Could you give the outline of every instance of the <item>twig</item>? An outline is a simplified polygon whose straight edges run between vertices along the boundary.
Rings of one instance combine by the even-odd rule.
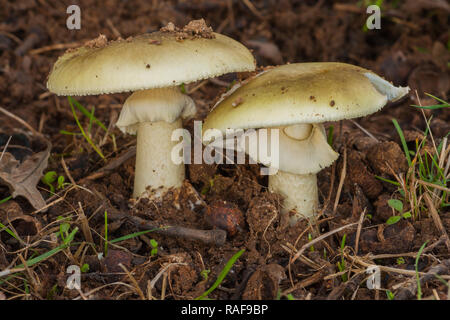
[[[358,224],[356,235],[355,246],[355,251],[356,255],[358,253],[359,245],[360,235],[362,227],[362,225],[366,211],[366,209],[365,207],[360,216],[360,218]]]
[[[117,38],[121,37],[121,33],[116,29],[112,22],[108,17],[106,20],[106,23],[113,33],[116,38]]]
[[[285,296],[294,291],[300,289],[305,288],[318,282],[323,279],[324,270],[320,270],[309,277],[296,283],[294,286],[284,291],[283,291],[281,295]]]
[[[126,219],[133,223],[140,231],[150,230],[154,230],[153,232],[166,236],[181,238],[193,241],[198,241],[210,245],[221,246],[225,243],[227,234],[225,230],[217,229],[207,230],[203,230],[171,225],[156,225],[136,216],[132,216],[128,214],[124,214],[117,212],[113,207],[109,207],[108,212],[108,217],[112,220]]]
[[[345,229],[352,226],[356,225],[358,223],[352,223],[340,227],[334,230],[328,232],[316,238],[302,246],[298,252],[297,250],[297,252],[291,260],[290,263],[291,263],[295,262],[304,251],[312,245],[328,237]]]
[[[431,268],[428,272],[422,274],[422,276],[418,279],[421,285],[434,279],[435,275],[441,275],[448,272],[450,269],[450,259],[445,260],[443,262]],[[395,300],[406,300],[411,298],[415,296],[417,291],[417,282],[415,278],[408,281],[406,286],[402,288],[397,292],[395,296]],[[445,276],[441,276],[441,277],[445,279]]]
[[[126,151],[106,165],[100,169],[88,176],[80,180],[80,184],[81,183],[87,180],[95,180],[105,176],[105,175],[109,173],[115,169],[120,166],[125,162],[136,155],[136,148],[137,147],[133,146]]]
[[[15,120],[24,126],[34,134],[38,136],[42,136],[41,134],[30,125],[29,124],[19,117],[8,111],[2,107],[0,105],[0,111],[9,117]]]
[[[417,180],[418,183],[423,185],[427,186],[444,191],[449,192],[450,194],[450,188],[448,188],[438,185],[421,180]]]
[[[433,203],[428,193],[424,193],[424,198],[427,205],[429,209],[429,211],[438,230],[442,235],[445,239],[445,243],[447,247],[447,248],[450,252],[450,240],[447,233],[445,228]]]
[[[347,150],[345,145],[344,149],[343,166],[343,167],[341,171],[341,174],[337,192],[333,209],[333,216],[336,212],[339,201],[343,185],[346,176],[347,156]]]
[[[119,267],[123,269],[126,273],[133,284],[136,291],[142,300],[146,300],[144,295],[136,280],[133,276],[126,268],[122,263],[118,263]]]
[[[368,136],[373,139],[377,142],[378,142],[380,141],[367,130],[355,121],[350,119],[349,121],[353,123],[356,126]]]
[[[346,253],[345,252],[345,256],[355,262],[365,267],[374,266],[376,266],[382,271],[390,273],[394,273],[401,274],[409,276],[416,276],[416,271],[396,268],[383,266],[381,265],[377,265],[374,263],[369,263],[357,256],[352,256]],[[448,275],[443,275],[442,278],[446,280],[450,280],[450,276]],[[421,276],[426,274],[422,272],[419,272],[420,277]]]
[[[50,51],[57,50],[61,50],[65,49],[76,48],[82,45],[85,42],[75,42],[71,43],[55,44],[47,46],[28,51],[30,55],[35,55]]]
[[[250,10],[255,16],[262,20],[264,20],[264,18],[259,12],[250,0],[243,0],[244,3]]]
[[[5,153],[12,138],[12,136],[9,136],[9,137],[6,143],[0,156],[0,163],[2,159],[4,155],[4,153]]]

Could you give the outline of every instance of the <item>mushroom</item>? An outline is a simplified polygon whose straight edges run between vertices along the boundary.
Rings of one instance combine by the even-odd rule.
[[[49,76],[47,86],[50,91],[60,95],[91,95],[135,91],[124,103],[117,125],[124,133],[137,134],[136,164],[133,196],[139,198],[149,185],[155,189],[159,187],[166,189],[173,187],[180,187],[185,177],[184,164],[175,164],[171,159],[171,151],[175,142],[171,141],[172,130],[182,127],[182,120],[194,116],[196,109],[193,100],[181,92],[180,85],[233,72],[254,71],[255,61],[250,51],[237,41],[223,35],[212,32],[212,28],[206,27],[203,19],[192,21],[181,30],[170,23],[159,31],[134,37],[109,42],[102,36],[82,47],[67,52],[59,58]]]
[[[210,142],[208,129],[217,129],[223,134],[229,129],[247,129],[254,128],[260,130],[267,128],[267,141],[270,147],[273,129],[278,129],[279,161],[277,165],[266,159],[258,159],[257,155],[251,153],[249,144],[244,135],[238,138],[238,146],[256,160],[277,172],[269,176],[269,190],[284,196],[282,212],[287,215],[291,210],[296,212],[290,219],[291,225],[304,218],[312,218],[317,214],[318,204],[317,173],[334,162],[339,157],[327,142],[324,126],[321,123],[364,116],[378,111],[389,101],[396,101],[408,93],[409,87],[396,87],[371,71],[352,65],[341,63],[295,63],[281,66],[266,70],[236,86],[221,97],[205,120],[203,127],[204,144]]]

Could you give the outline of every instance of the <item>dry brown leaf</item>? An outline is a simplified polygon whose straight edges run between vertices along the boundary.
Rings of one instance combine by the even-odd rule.
[[[0,184],[4,184],[9,188],[13,198],[20,196],[25,197],[35,209],[40,209],[46,205],[46,204],[42,196],[36,187],[43,175],[43,171],[47,166],[51,148],[51,144],[49,141],[45,140],[47,147],[44,151],[38,152],[27,158],[21,162],[15,159],[13,155],[7,152],[4,153],[0,163]]]

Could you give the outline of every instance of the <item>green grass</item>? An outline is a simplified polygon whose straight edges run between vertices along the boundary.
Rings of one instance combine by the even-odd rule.
[[[19,237],[10,229],[6,226],[1,223],[0,224],[0,232],[4,231],[6,232],[18,241],[20,242]]]
[[[68,99],[74,118],[81,132],[81,133],[85,139],[89,144],[103,160],[105,157],[101,151],[95,144],[90,137],[86,133],[80,122],[76,113],[74,105],[76,105],[79,110],[81,106],[84,109],[81,109],[86,111],[86,113],[82,111],[82,113],[88,116],[90,120],[90,121],[94,121],[98,124],[102,122],[97,119],[86,109],[79,104],[76,100],[69,96]],[[101,125],[103,129],[107,130],[105,126],[102,124]]]
[[[341,262],[340,260],[337,264],[337,266],[340,272],[342,272],[346,270],[346,263],[344,257],[344,249],[345,247],[347,234],[344,234],[344,235],[341,241],[340,251],[341,253]],[[341,277],[343,282],[347,282],[348,278],[347,274],[345,273],[341,275]]]
[[[6,203],[8,201],[13,197],[11,196],[9,196],[5,198],[0,200],[0,204]]]
[[[78,231],[78,229],[76,226],[68,236],[63,242],[62,244],[57,247],[38,256],[27,260],[26,263],[27,267],[30,267],[47,259],[65,249],[69,247],[75,236]],[[14,268],[9,270],[9,274],[14,273],[16,269],[21,269],[26,267],[22,264],[15,266]],[[13,277],[12,275],[11,277],[9,277],[5,280],[0,280],[0,285],[4,283],[4,282]]]
[[[430,110],[446,108],[450,107],[450,104],[444,100],[434,96],[428,93],[424,93],[428,96],[434,99],[439,102],[441,102],[441,104],[427,106],[411,105],[417,108],[424,109],[432,109]]]
[[[426,120],[426,128],[424,132],[424,138],[420,141],[416,139],[415,146],[415,150],[410,150],[407,144],[403,131],[396,119],[392,119],[393,123],[401,142],[401,146],[408,164],[408,169],[406,173],[402,175],[393,173],[396,181],[384,177],[374,176],[379,180],[394,185],[398,188],[397,191],[400,195],[396,201],[402,202],[402,205],[406,205],[410,208],[405,212],[403,217],[416,219],[422,212],[426,212],[427,208],[423,202],[422,195],[426,192],[434,193],[438,190],[434,187],[416,182],[421,181],[430,184],[443,187],[447,187],[448,183],[444,173],[444,169],[438,165],[444,159],[439,159],[444,145],[444,138],[436,148],[433,143],[432,149],[435,152],[430,152],[427,146],[427,138],[431,136],[430,124],[432,117]],[[447,191],[442,190],[439,206],[441,208],[450,206],[446,201],[448,197]],[[396,223],[402,218],[399,216],[395,216],[386,222],[389,224]],[[445,136],[448,137],[450,133]]]
[[[127,240],[133,238],[138,237],[147,233],[157,231],[155,230],[160,230],[160,228],[156,228],[152,229],[143,231],[137,232],[130,234],[114,239],[110,240],[109,243],[111,243],[111,244]]]
[[[421,300],[422,296],[422,292],[421,288],[420,279],[418,268],[418,263],[421,255],[427,243],[427,240],[421,247],[418,252],[416,257],[415,264],[416,277],[417,287],[417,299],[420,300]]]
[[[327,137],[327,141],[330,146],[332,146],[333,142],[333,138],[334,126],[332,125],[330,125],[328,131]]]
[[[95,107],[93,108],[91,112],[90,112],[80,103],[72,97],[69,96],[68,99],[69,99],[69,103],[71,103],[84,115],[89,118],[91,124],[92,123],[94,122],[99,126],[106,132],[107,132],[107,127],[99,120],[94,116],[94,113]]]
[[[234,264],[245,251],[246,250],[242,249],[232,256],[232,257],[227,263],[224,268],[219,275],[217,279],[211,287],[201,295],[198,297],[194,299],[196,300],[202,300],[207,299],[207,296],[217,288],[222,282],[225,278],[229,271],[230,271]]]

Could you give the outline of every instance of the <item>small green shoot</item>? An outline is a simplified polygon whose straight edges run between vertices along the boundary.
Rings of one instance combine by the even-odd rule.
[[[158,242],[154,239],[150,239],[150,244],[152,248],[150,253],[151,257],[156,256],[158,252]]]
[[[57,187],[56,189],[60,190],[64,189],[67,185],[70,185],[70,183],[66,183],[65,180],[64,176],[58,176],[57,172],[53,171],[49,171],[41,178],[41,182],[48,186],[50,189],[50,193],[53,194],[55,193],[55,188],[53,184],[57,181]]]
[[[41,182],[48,186],[50,189],[50,193],[53,194],[55,193],[55,188],[53,185],[53,184],[56,180],[58,175],[57,174],[55,171],[49,171],[41,178]]]
[[[201,271],[200,274],[204,280],[205,281],[207,280],[210,273],[210,269],[205,269]]]
[[[70,224],[67,222],[65,222],[69,220],[68,219],[61,216],[57,216],[57,221],[62,221],[62,222],[59,227],[60,231],[60,235],[63,242],[65,242],[69,234]]]
[[[211,287],[206,291],[194,300],[202,300],[206,299],[208,295],[216,289],[222,282],[226,276],[233,266],[234,264],[245,251],[245,249],[242,249],[232,256],[225,266],[224,268],[219,275],[217,279]]]
[[[390,300],[394,300],[394,295],[390,290],[386,290],[387,299]]]
[[[398,257],[396,261],[397,265],[402,265],[406,263],[405,259],[402,257]]]
[[[402,213],[403,211],[403,202],[399,200],[395,199],[391,199],[389,200],[388,201],[388,205],[392,208],[402,214],[400,215],[396,215],[389,218],[386,222],[386,224],[391,225],[396,223],[400,221],[402,217],[406,219],[412,217],[411,212],[407,211],[409,212]]]
[[[333,142],[333,138],[334,126],[332,125],[330,125],[328,130],[327,141],[330,146],[332,146]]]
[[[311,242],[312,240],[312,234],[310,233],[308,233],[308,242]],[[310,248],[310,252],[314,252],[315,249],[313,244],[312,246],[311,244]]]
[[[286,295],[286,298],[289,300],[296,300],[292,294],[290,293]]]
[[[181,93],[186,94],[187,92],[185,86],[185,85],[183,82],[180,86],[180,89]]]
[[[89,270],[90,269],[89,264],[86,263],[82,265],[80,269],[81,272],[83,273],[87,273]]]

